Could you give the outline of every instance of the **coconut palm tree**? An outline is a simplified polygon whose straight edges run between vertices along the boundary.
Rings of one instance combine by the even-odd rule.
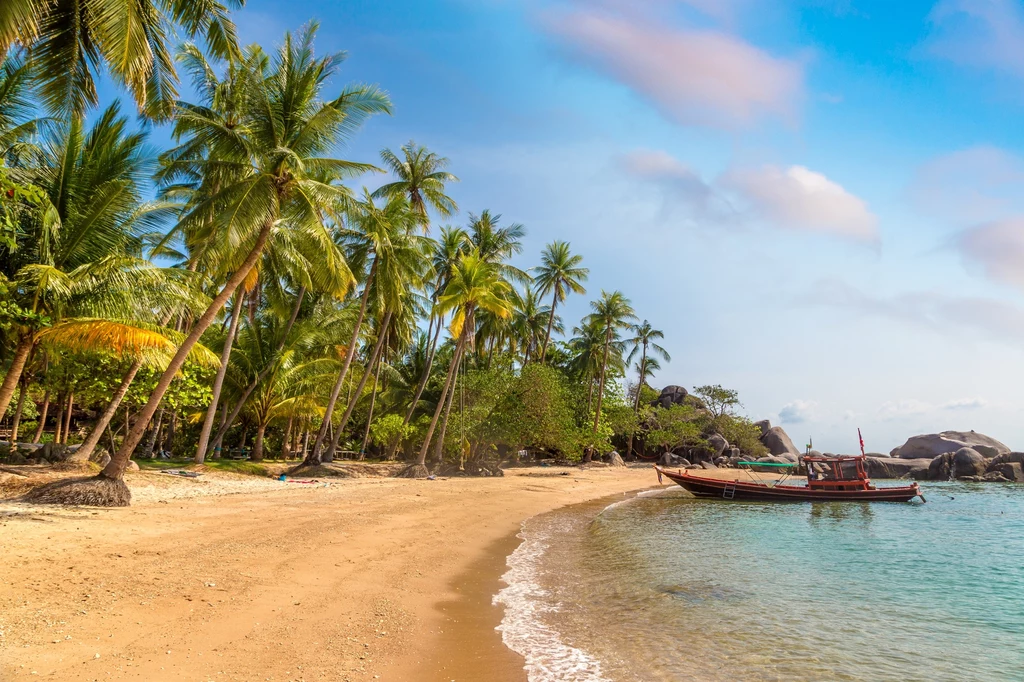
[[[540,355],[540,362],[544,363],[555,317],[556,304],[564,301],[569,293],[585,294],[586,290],[581,283],[588,279],[589,269],[580,266],[583,256],[571,254],[569,242],[555,241],[546,246],[534,278],[541,296],[552,294],[549,319]]]
[[[599,425],[608,366],[608,360],[613,340],[613,332],[629,328],[636,316],[629,300],[619,291],[608,292],[602,291],[600,299],[591,303],[592,312],[589,317],[590,321],[602,328],[604,332],[603,354],[601,364],[593,431],[597,433]]]
[[[394,182],[386,184],[374,191],[373,198],[380,199],[402,196],[407,198],[411,207],[419,216],[425,226],[429,224],[428,207],[444,218],[452,216],[459,211],[456,202],[445,193],[447,182],[458,182],[458,178],[446,170],[450,160],[410,141],[400,149],[404,158],[400,158],[389,149],[382,150],[381,157],[384,167],[391,171],[398,179]]]
[[[49,110],[62,115],[82,116],[88,107],[97,103],[96,71],[103,64],[114,81],[130,90],[141,113],[153,119],[167,118],[176,95],[177,79],[168,46],[180,32],[189,37],[203,36],[210,52],[221,59],[236,58],[238,51],[235,27],[229,16],[229,9],[240,7],[245,1],[187,0],[4,0],[0,8],[0,56],[16,45],[29,49],[39,78],[42,98]]]
[[[350,194],[343,186],[322,180],[325,173],[337,179],[371,170],[371,166],[325,157],[369,115],[391,110],[386,97],[375,88],[364,86],[346,89],[337,97],[327,101],[320,99],[328,79],[335,74],[343,58],[340,54],[317,58],[312,47],[317,26],[311,25],[293,39],[289,33],[273,61],[257,47],[249,48],[245,62],[247,69],[241,80],[242,124],[230,131],[207,125],[197,108],[176,120],[176,134],[186,138],[200,131],[215,136],[205,147],[210,153],[193,158],[179,157],[173,162],[183,172],[201,172],[210,165],[231,170],[218,175],[224,182],[213,192],[188,207],[180,222],[186,226],[209,224],[208,215],[214,214],[212,238],[220,244],[219,267],[230,274],[204,313],[195,321],[115,455],[97,478],[87,486],[68,485],[55,494],[70,500],[87,489],[110,504],[124,505],[131,497],[121,478],[131,455],[144,434],[163,397],[189,352],[258,262],[269,240],[294,230],[325,240],[325,257],[332,257],[326,216],[339,214],[350,203]]]
[[[469,228],[471,244],[478,250],[482,261],[496,265],[502,277],[510,281],[515,281],[527,284],[532,281],[528,273],[507,262],[522,251],[522,240],[527,232],[523,225],[516,223],[504,227],[500,226],[502,215],[493,214],[488,210],[483,210],[479,216],[471,214]]]
[[[424,475],[426,457],[437,425],[464,353],[473,336],[476,311],[483,310],[504,318],[511,314],[511,306],[508,300],[512,288],[503,277],[499,266],[482,258],[477,248],[461,257],[452,270],[452,276],[442,295],[438,298],[437,307],[438,314],[454,313],[449,330],[453,338],[457,340],[454,353],[447,371],[446,379],[438,402],[424,438],[417,463],[405,473],[410,476]]]
[[[640,324],[632,326],[631,331],[635,336],[626,340],[626,344],[632,346],[626,361],[631,363],[639,351],[641,357],[635,368],[638,375],[638,381],[634,403],[634,413],[638,415],[639,411],[642,389],[648,377],[653,376],[654,371],[660,369],[660,364],[654,355],[660,357],[667,362],[671,361],[669,353],[655,341],[665,338],[663,332],[653,328],[649,321],[645,320]],[[630,432],[627,449],[627,455],[632,455],[633,434]]]

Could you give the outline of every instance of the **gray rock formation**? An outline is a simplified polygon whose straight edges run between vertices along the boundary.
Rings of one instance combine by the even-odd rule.
[[[786,461],[791,462],[797,462],[801,454],[800,450],[797,449],[788,435],[781,427],[772,427],[760,440],[768,449],[772,456],[781,457]]]
[[[674,405],[682,405],[689,394],[687,390],[681,386],[670,385],[663,388],[659,396],[653,404],[664,408],[668,408]]]
[[[728,441],[721,435],[716,433],[711,435],[708,439],[709,444],[713,448],[715,453],[714,458],[721,457],[726,450],[730,448]]]
[[[912,478],[918,480],[927,477],[932,459],[903,459],[887,457],[877,457],[869,456],[865,459],[866,471],[870,478]]]
[[[1024,464],[1017,462],[1007,462],[989,468],[986,472],[985,476],[996,474],[1000,476],[1007,481],[1020,483],[1024,483]]]
[[[972,448],[986,458],[991,458],[1006,453],[1010,453],[1010,449],[1002,443],[990,437],[971,431],[967,432],[945,431],[938,434],[926,434],[915,436],[907,440],[905,444],[891,451],[892,456],[906,459],[927,458],[931,459],[947,453],[954,453],[958,450],[965,447]]]
[[[762,439],[772,428],[772,427],[768,419],[755,422],[754,425],[760,429]]]
[[[966,447],[958,450],[953,454],[953,473],[954,477],[981,475],[985,473],[987,466],[987,460],[982,454],[973,448]]]

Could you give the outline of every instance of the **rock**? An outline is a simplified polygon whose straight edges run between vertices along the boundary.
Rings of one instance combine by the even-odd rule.
[[[660,395],[652,405],[659,406],[663,408],[667,408],[676,405],[680,405],[684,403],[685,399],[689,394],[687,390],[680,386],[671,385],[663,388]]]
[[[713,463],[711,462],[702,462],[701,465],[704,469],[711,470],[719,468]]]
[[[889,478],[913,478],[919,481],[918,477],[927,474],[932,460],[926,459],[900,459],[888,457],[867,456],[865,460],[866,471],[869,477],[882,479]]]
[[[996,456],[989,461],[988,468],[990,470],[1005,463],[1019,463],[1024,464],[1024,452],[1010,452],[1002,454]]]
[[[783,457],[789,462],[797,462],[801,453],[795,446],[786,432],[780,427],[772,427],[760,440],[768,449],[772,456]]]
[[[740,448],[734,446],[729,449],[729,453],[728,455],[730,459],[735,458],[742,458],[742,453]]]
[[[1024,465],[1020,462],[1008,462],[997,465],[995,468],[989,468],[985,475],[993,474],[997,474],[1009,481],[1024,483]]]
[[[47,462],[53,463],[65,461],[70,454],[71,450],[65,445],[48,442],[35,454],[36,458],[45,460]]]
[[[624,467],[626,466],[622,458],[618,452],[613,450],[606,455],[605,459],[609,465],[616,467]]]
[[[665,466],[689,466],[690,462],[684,458],[670,452],[662,455],[658,463]]]
[[[891,456],[907,459],[927,458],[932,459],[943,454],[954,453],[961,448],[968,447],[973,449],[986,458],[992,458],[1010,452],[1009,448],[1000,442],[990,437],[972,431],[968,432],[945,431],[938,434],[927,434],[915,436],[907,440],[905,444],[891,451]]]
[[[139,465],[134,461],[129,460],[127,467],[127,471],[139,471],[140,469]],[[109,461],[109,456],[107,456],[107,457]]]
[[[765,419],[754,423],[754,425],[760,429],[762,439],[772,428],[769,420]]]
[[[715,433],[708,438],[709,443],[715,452],[714,457],[716,458],[721,456],[730,446],[727,440],[722,435]]]
[[[985,473],[987,465],[986,459],[976,450],[968,447],[964,447],[956,451],[953,455],[953,460],[952,465],[954,477],[981,475]]]

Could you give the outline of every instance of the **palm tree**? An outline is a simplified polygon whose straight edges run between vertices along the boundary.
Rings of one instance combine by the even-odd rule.
[[[380,155],[384,166],[392,172],[399,180],[379,187],[372,195],[375,199],[393,198],[399,196],[405,196],[426,227],[429,221],[427,210],[428,206],[442,217],[450,217],[459,211],[455,201],[445,194],[445,184],[449,182],[458,182],[458,178],[445,170],[449,164],[449,159],[440,156],[411,141],[401,148],[403,160],[389,149],[383,149]]]
[[[406,475],[417,476],[424,474],[426,458],[434,432],[450,391],[454,389],[453,382],[465,350],[472,337],[475,325],[474,317],[477,310],[484,310],[496,315],[506,317],[511,314],[511,307],[507,299],[511,288],[501,275],[500,268],[495,264],[482,259],[477,249],[463,256],[453,269],[451,279],[437,303],[438,314],[454,313],[449,331],[457,341],[441,394],[424,438],[417,463],[407,471]]]
[[[637,319],[628,299],[619,291],[607,292],[602,290],[601,299],[590,304],[593,311],[589,317],[591,321],[604,329],[604,341],[594,422],[594,432],[597,433],[600,421],[602,403],[607,373],[609,353],[613,339],[613,332],[629,328],[631,321]]]
[[[488,210],[483,210],[479,216],[470,214],[469,230],[471,243],[478,251],[481,259],[485,262],[496,265],[501,276],[508,280],[528,283],[532,281],[528,273],[506,262],[522,251],[522,240],[526,233],[525,227],[517,223],[500,228],[501,214],[493,214]]]
[[[537,269],[535,279],[541,296],[552,293],[552,300],[548,325],[540,355],[540,363],[545,361],[557,304],[565,300],[568,293],[586,294],[586,290],[581,283],[588,279],[589,269],[580,266],[583,256],[571,254],[569,242],[555,241],[545,247],[542,257],[542,264]]]
[[[203,36],[210,52],[219,58],[230,59],[239,56],[235,28],[227,10],[243,6],[245,0],[203,0],[79,0],[75,1],[4,0],[0,9],[0,54],[6,54],[12,46],[19,45],[29,50],[39,76],[42,99],[51,111],[64,115],[82,116],[88,107],[97,103],[96,68],[105,64],[114,81],[130,90],[141,112],[153,119],[167,118],[176,94],[177,79],[168,46],[180,29],[187,37]]]
[[[639,351],[642,357],[636,367],[638,379],[634,404],[634,414],[638,415],[639,411],[642,389],[646,382],[647,378],[653,375],[654,370],[660,369],[660,364],[655,357],[649,357],[649,352],[662,358],[667,362],[671,361],[669,353],[655,341],[665,338],[663,332],[653,328],[649,321],[645,320],[641,324],[632,326],[631,330],[635,335],[631,338],[626,340],[627,345],[633,345],[626,362],[631,362]],[[633,434],[630,433],[627,449],[627,456],[632,455]]]
[[[367,115],[391,110],[386,97],[375,88],[363,86],[347,89],[330,102],[319,99],[327,80],[335,73],[343,58],[338,54],[316,59],[313,48],[316,25],[306,28],[294,41],[288,33],[274,61],[265,56],[258,47],[249,48],[242,83],[242,125],[229,131],[206,123],[199,107],[178,118],[176,134],[187,137],[201,130],[212,137],[207,153],[192,159],[181,156],[173,162],[182,172],[211,170],[207,175],[222,181],[216,191],[189,206],[180,222],[185,226],[207,225],[211,211],[215,216],[213,238],[221,245],[220,268],[231,273],[205,312],[195,321],[115,455],[90,488],[107,490],[109,504],[127,504],[131,497],[121,478],[132,453],[138,445],[169,386],[195,344],[260,259],[267,242],[277,235],[295,231],[322,235],[329,241],[326,215],[337,214],[349,204],[349,192],[342,186],[322,180],[325,173],[335,178],[366,172],[371,167],[322,156],[336,147]],[[73,490],[66,491],[69,499],[75,496]]]

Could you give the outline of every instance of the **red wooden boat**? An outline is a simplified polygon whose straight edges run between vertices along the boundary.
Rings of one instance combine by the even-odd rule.
[[[656,465],[659,481],[666,477],[695,495],[703,497],[720,497],[726,499],[796,501],[872,501],[907,502],[917,497],[924,499],[917,482],[910,485],[878,488],[872,485],[864,467],[864,456],[806,456],[802,459],[808,470],[806,485],[785,484],[786,477],[778,481],[766,481],[755,479],[747,469],[736,470],[736,477],[731,480],[699,476],[685,470],[670,471]],[[767,466],[763,463],[743,462],[755,466]],[[774,465],[781,467],[797,467],[793,465]]]

